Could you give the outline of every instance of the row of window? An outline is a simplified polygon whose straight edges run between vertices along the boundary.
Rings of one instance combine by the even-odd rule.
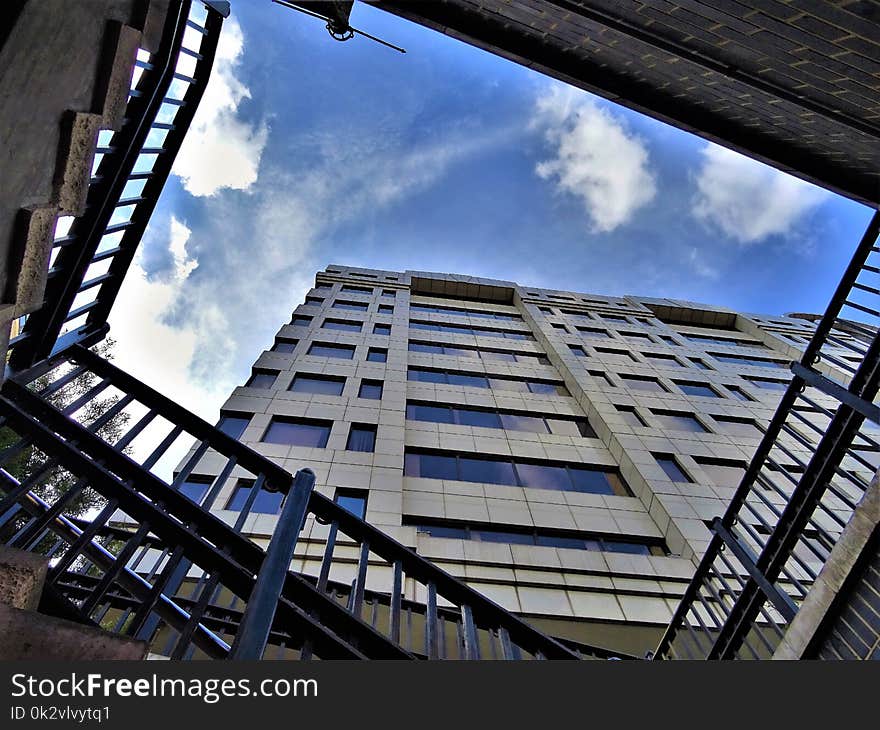
[[[404,468],[405,476],[484,483],[552,490],[626,496],[632,496],[619,474],[604,468],[551,462],[542,462],[474,454],[464,454],[407,449],[405,453]]]
[[[666,430],[691,432],[696,433],[712,433],[693,413],[654,409],[650,409],[650,413]],[[713,419],[722,426],[724,433],[748,436],[756,436],[760,437],[763,433],[754,420],[750,419],[724,415],[712,415]],[[633,406],[622,406],[615,406],[626,422],[633,426],[640,427],[649,426]]]
[[[668,551],[661,545],[633,540],[623,540],[591,535],[573,535],[535,529],[511,530],[502,530],[495,528],[469,525],[461,526],[412,520],[405,520],[404,524],[415,527],[418,532],[437,538],[460,539],[484,542],[528,545],[644,555],[667,555]]]
[[[320,420],[277,417],[272,418],[260,442],[284,445],[317,448],[326,448],[332,428],[332,422]],[[350,425],[348,438],[346,444],[346,451],[374,452],[377,429],[376,424],[361,424],[355,423]]]
[[[351,320],[328,319],[323,320],[322,329],[351,332],[362,332],[363,322]],[[391,334],[391,325],[384,323],[374,323],[372,333],[386,336]]]
[[[339,291],[360,294],[367,294],[371,295],[374,293],[374,289],[370,287],[364,287],[353,285],[343,285]],[[390,297],[392,298],[396,296],[396,291],[393,289],[383,289],[381,293],[382,297]],[[332,289],[332,284],[321,282],[314,287],[317,290],[327,290]],[[355,276],[358,274],[353,274],[351,275]]]
[[[723,487],[737,488],[746,472],[747,465],[743,462],[695,457],[694,459],[707,474],[712,484]],[[696,481],[686,472],[673,455],[667,454],[652,454],[666,475],[674,482],[683,483],[692,483]]]
[[[344,310],[347,311],[356,311],[365,312],[369,307],[368,303],[344,300],[335,300],[331,306],[331,308]],[[382,305],[380,304],[376,310],[380,314],[390,315],[394,313],[394,307],[391,305]]]
[[[692,357],[686,358],[687,366],[682,360],[672,354],[660,353],[640,352],[641,356],[651,363],[664,367],[686,367],[690,364],[699,369],[712,370],[703,359]],[[709,355],[720,362],[738,365],[748,365],[760,367],[787,368],[787,362],[763,358],[752,358],[744,356],[724,354],[709,352]],[[593,349],[605,360],[614,360],[626,362],[640,362],[632,351],[594,345]],[[582,346],[569,344],[569,350],[578,357],[589,357],[588,353]]]
[[[425,422],[454,424],[467,426],[499,429],[591,438],[596,438],[596,433],[585,418],[527,414],[491,408],[425,403],[411,401],[407,403],[406,419]]]
[[[492,362],[525,362],[547,365],[551,364],[546,355],[541,354],[488,349],[457,345],[450,345],[439,343],[411,340],[408,345],[408,351],[432,354],[438,354],[468,358],[476,358]]]
[[[517,392],[528,392],[538,394],[551,394],[569,396],[570,392],[563,383],[558,382],[508,377],[477,375],[460,371],[412,367],[408,371],[408,380],[412,381],[451,385]]]
[[[416,320],[411,320],[409,324],[410,329],[462,335],[468,335],[488,337],[496,337],[515,340],[533,341],[535,339],[530,333],[526,332],[494,329],[479,327],[471,327],[463,325],[447,324],[440,324]]]
[[[506,321],[521,321],[522,317],[518,315],[498,312],[461,308],[449,306],[438,306],[416,303],[410,303],[410,310],[413,311],[446,315],[456,315]]]
[[[303,373],[297,373],[286,390],[293,392],[339,396],[343,393],[346,381],[346,377]],[[247,387],[266,389],[273,388],[281,371],[255,369],[251,377],[246,383]],[[375,399],[381,399],[383,390],[383,382],[379,380],[362,379],[358,391],[358,398]]]

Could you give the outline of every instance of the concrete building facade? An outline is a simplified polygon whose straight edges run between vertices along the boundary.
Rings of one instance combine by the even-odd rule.
[[[799,357],[815,326],[807,318],[750,315],[690,302],[634,296],[616,297],[533,288],[510,282],[423,272],[394,272],[331,266],[317,274],[314,287],[254,363],[251,377],[223,405],[220,427],[292,472],[307,466],[317,474],[317,489],[548,633],[641,655],[656,646],[711,536],[708,523],[726,509],[789,380],[788,362]],[[307,519],[292,568],[313,576],[318,572],[328,527]],[[264,545],[276,525],[280,495],[259,494],[243,530]],[[233,524],[251,486],[232,473],[212,511]],[[197,500],[218,472],[207,458],[183,487]],[[334,563],[332,579],[350,584],[357,561]],[[790,472],[805,446],[792,439]],[[383,572],[377,570],[370,589],[382,591]],[[416,584],[406,588],[409,599],[423,601]],[[768,492],[769,520],[775,495]]]

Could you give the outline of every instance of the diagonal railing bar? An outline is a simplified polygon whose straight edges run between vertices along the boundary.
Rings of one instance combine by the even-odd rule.
[[[879,253],[880,211],[873,216],[799,363],[791,363],[792,379],[724,516],[715,520],[711,541],[654,655],[658,659],[686,656],[690,658],[725,658],[770,655],[822,565],[868,481],[840,465],[848,458],[863,467],[871,466],[852,449],[855,440],[868,445],[876,443],[859,431],[866,416],[873,418],[878,414],[874,402],[880,383],[880,307],[863,296],[878,296],[880,288],[864,284],[865,278],[880,274],[880,266],[868,262]],[[785,444],[787,437],[808,451],[808,459],[797,458]],[[857,354],[860,362],[843,364],[834,354],[838,349]],[[862,348],[831,334],[857,331]],[[858,322],[840,316],[846,310],[855,311]],[[784,457],[800,468],[796,472],[780,463]],[[798,425],[814,431],[815,439],[808,438]],[[704,621],[707,616],[714,617],[711,629]],[[782,487],[774,476],[788,480]],[[732,557],[724,556],[725,547],[731,549]],[[832,402],[826,406],[819,401],[823,398]],[[823,418],[821,428],[813,420]]]
[[[611,651],[554,640],[323,495],[312,491],[307,503],[309,524],[326,525],[334,535],[322,560],[321,579],[289,571],[289,552],[271,570],[261,547],[239,532],[254,502],[249,498],[234,528],[207,510],[224,484],[215,479],[208,494],[195,501],[181,490],[202,459],[227,458],[224,480],[245,473],[254,475],[257,487],[289,493],[294,479],[287,471],[87,349],[75,345],[54,359],[56,370],[37,367],[6,381],[0,394],[0,415],[46,457],[69,471],[80,488],[86,483],[106,499],[103,512],[83,529],[74,543],[65,542],[54,584],[67,586],[85,548],[113,528],[115,563],[87,561],[103,576],[93,584],[94,595],[76,597],[86,619],[116,611],[118,628],[151,640],[172,629],[179,638],[165,639],[173,656],[192,655],[188,635],[209,615],[218,616],[217,597],[226,596],[246,618],[258,579],[266,576],[270,599],[251,611],[262,625],[245,655],[257,656],[272,636],[286,636],[285,646],[305,656],[407,658],[423,656],[428,646],[430,658],[462,657],[551,658],[613,657]],[[27,378],[50,379],[46,391],[61,394],[73,385],[67,367],[101,384],[86,391],[117,398],[111,415],[139,407],[133,426],[117,438],[131,453],[109,443],[91,426],[77,422],[90,405],[81,397],[64,414],[31,389]],[[17,534],[29,529],[28,544],[35,549],[34,531],[68,518],[54,504],[36,511],[28,494],[13,493],[7,500],[28,504],[34,519],[7,526]],[[121,594],[115,580],[133,570],[147,581],[150,591],[122,610],[108,596]],[[170,482],[153,472],[170,452],[178,436],[196,439]],[[333,575],[348,562],[347,557],[333,558],[334,549],[355,550],[359,556],[355,582],[346,591]],[[181,607],[185,598],[195,613],[169,622],[153,609],[166,599]],[[384,591],[375,588],[376,565],[384,565],[396,578]],[[222,639],[233,648],[244,617],[223,625],[234,630]],[[137,446],[154,425],[163,427],[150,436],[159,446]],[[430,593],[429,610],[417,595],[422,586]]]

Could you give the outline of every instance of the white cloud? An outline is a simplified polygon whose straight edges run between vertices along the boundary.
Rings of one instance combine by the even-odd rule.
[[[580,197],[595,232],[609,232],[629,221],[638,210],[656,196],[656,177],[650,168],[648,152],[643,139],[629,132],[622,120],[581,93],[567,87],[555,86],[538,100],[535,124],[544,130],[547,139],[555,148],[554,157],[538,164],[536,171],[541,178],[555,180],[559,190]]]
[[[699,220],[723,233],[743,245],[755,244],[771,236],[790,234],[809,212],[825,200],[828,194],[824,191],[798,179],[719,146],[709,143],[702,151],[702,163],[696,177],[697,193],[693,201],[692,214]]]
[[[268,137],[268,128],[265,122],[257,126],[242,121],[237,114],[239,103],[252,97],[250,91],[236,76],[244,48],[244,39],[240,25],[234,18],[229,18],[224,24],[210,81],[174,165],[173,172],[181,178],[186,189],[194,196],[209,196],[224,188],[243,190],[250,188],[257,179],[261,157]]]

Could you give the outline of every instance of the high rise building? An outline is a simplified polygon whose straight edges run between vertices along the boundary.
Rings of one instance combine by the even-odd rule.
[[[634,296],[616,297],[533,288],[510,282],[447,274],[381,271],[332,266],[317,274],[315,286],[254,363],[251,378],[233,392],[222,408],[222,428],[292,472],[308,466],[316,473],[318,490],[550,634],[640,655],[655,647],[711,537],[708,522],[725,511],[790,378],[788,363],[799,356],[815,325],[805,316],[757,316],[690,302]],[[274,530],[282,495],[264,491],[257,495],[243,531],[264,544]],[[328,529],[310,518],[301,533],[294,570],[317,575]],[[215,502],[214,512],[233,523],[253,483],[231,478]],[[357,563],[336,552],[330,579],[350,586]],[[201,465],[184,488],[198,498],[217,475]],[[791,440],[791,459],[781,477],[797,471],[798,443]],[[407,597],[424,601],[412,588]]]

